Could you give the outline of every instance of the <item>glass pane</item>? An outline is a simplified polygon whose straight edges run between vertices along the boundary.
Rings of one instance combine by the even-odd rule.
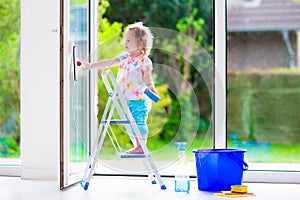
[[[227,37],[227,119],[228,145],[233,147],[244,148],[248,150],[246,154],[246,160],[255,164],[249,165],[251,169],[292,170],[299,170],[300,162],[300,126],[299,122],[300,98],[299,80],[300,76],[299,63],[299,51],[300,3],[290,0],[280,1],[266,0],[240,1],[228,0],[227,7],[227,26],[228,30]]]
[[[88,80],[88,76],[86,71],[80,71],[76,69],[74,74],[74,65],[73,60],[70,63],[70,73],[69,77],[70,83],[69,94],[70,102],[69,113],[70,136],[69,140],[70,152],[70,170],[69,175],[80,172],[84,169],[86,160],[87,160],[89,149],[89,122],[88,124],[89,116],[89,105]],[[71,59],[76,58],[83,60],[87,57],[88,47],[88,34],[87,30],[88,22],[88,6],[87,1],[79,1],[71,0],[70,15],[70,36],[73,46],[73,54]]]
[[[19,65],[20,63],[19,59],[20,51],[19,45],[20,27],[20,1],[11,1],[0,2],[0,9],[1,17],[0,30],[1,34],[0,41],[0,52],[1,50],[0,59],[0,165],[20,165],[20,126],[20,93],[19,95],[20,87]]]
[[[109,6],[103,3],[99,5],[99,46],[96,50],[99,59],[111,58],[125,51],[123,43],[124,31],[129,24],[140,19],[149,27],[154,37],[153,47],[149,57],[154,65],[152,74],[161,99],[158,103],[152,102],[152,107],[147,121],[149,132],[147,146],[159,169],[164,169],[172,165],[177,158],[178,151],[175,147],[174,142],[187,142],[187,158],[195,168],[193,149],[204,148],[212,148],[212,102],[213,98],[212,94],[213,80],[212,59],[213,49],[212,34],[213,21],[212,0],[194,1],[160,1],[149,3],[139,1],[126,4],[119,1],[110,0]],[[105,173],[103,165],[108,168],[108,173],[129,173],[138,173],[144,171],[144,167],[134,164],[138,161],[119,159],[112,143],[107,136],[99,157],[100,168],[96,169],[96,173]],[[112,130],[116,134],[123,152],[133,147],[124,127],[113,125]],[[101,78],[99,84],[99,113],[98,117],[100,121],[107,102],[108,96]],[[111,68],[116,77],[118,68]],[[117,8],[124,7],[123,11]],[[190,173],[195,173],[194,168]],[[167,174],[173,173],[168,170]]]

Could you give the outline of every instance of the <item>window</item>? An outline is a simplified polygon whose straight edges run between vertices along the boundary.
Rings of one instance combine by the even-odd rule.
[[[127,4],[111,0],[108,7],[103,1],[99,8],[99,45],[97,49],[99,59],[110,58],[124,51],[122,34],[127,25],[139,20],[149,27],[154,37],[154,43],[150,57],[153,63],[153,75],[155,83],[161,97],[161,101],[152,104],[152,108],[148,121],[149,133],[147,145],[159,169],[163,170],[161,174],[173,174],[172,169],[164,170],[174,163],[177,158],[177,151],[174,143],[182,141],[188,144],[187,155],[188,159],[195,168],[193,150],[197,148],[211,148],[213,144],[212,128],[213,108],[213,46],[213,5],[212,0],[183,2],[173,1],[163,2],[159,1],[148,4],[143,2]],[[130,173],[134,174],[144,172],[144,167],[137,169],[131,167],[133,160],[124,160],[118,158],[111,142],[107,136],[98,159],[99,163],[96,173]],[[107,102],[107,92],[100,77],[98,91],[99,113],[98,118],[100,121]],[[132,145],[124,127],[113,127],[113,131],[117,134],[123,151],[130,149]],[[124,11],[113,12],[120,7],[124,7]],[[111,68],[116,76],[117,68]],[[195,173],[195,169],[190,172]]]
[[[0,41],[0,47],[1,51],[0,60],[0,167],[9,166],[20,166],[20,115],[20,78],[19,74],[20,54],[20,40],[19,42],[20,34],[20,1],[2,1],[0,4],[0,8],[1,16],[3,21],[0,25],[1,34]],[[8,169],[5,173],[9,171]]]
[[[269,171],[299,171],[300,156],[299,133],[300,128],[299,123],[299,77],[300,73],[299,68],[299,57],[294,56],[299,52],[299,21],[300,3],[291,0],[279,1],[275,3],[271,0],[262,0],[260,4],[256,7],[249,7],[237,6],[233,9],[229,0],[227,6],[227,119],[227,131],[228,145],[232,147],[244,148],[248,150],[246,154],[246,159],[250,164],[250,170]]]
[[[265,34],[269,34],[270,31],[258,31],[256,26],[254,26],[256,23],[244,23],[240,30],[237,26],[235,29],[230,25],[230,15],[233,10],[227,9],[228,13],[227,27],[227,88],[224,88],[225,82],[219,83],[217,81],[215,83],[210,78],[213,77],[211,70],[202,71],[199,74],[197,70],[189,82],[195,81],[198,77],[200,81],[196,83],[203,83],[203,87],[201,93],[204,97],[208,105],[207,115],[209,116],[206,119],[211,121],[205,121],[205,118],[201,116],[204,110],[203,107],[200,108],[200,120],[194,124],[198,124],[197,130],[200,134],[190,134],[186,136],[191,136],[194,138],[192,143],[189,143],[188,159],[191,160],[191,167],[193,165],[195,168],[193,155],[190,150],[191,148],[212,148],[213,146],[217,148],[226,148],[226,134],[222,130],[225,129],[225,115],[223,116],[223,109],[226,108],[226,104],[222,104],[225,103],[225,89],[228,91],[228,98],[227,99],[227,146],[235,146],[248,148],[247,161],[251,163],[250,167],[252,172],[256,172],[258,171],[266,176],[256,176],[252,180],[267,181],[264,179],[268,175],[272,168],[264,162],[251,160],[251,146],[238,146],[238,145],[246,145],[248,141],[248,136],[253,132],[257,142],[267,143],[262,147],[263,157],[271,154],[271,157],[267,157],[267,159],[274,159],[273,148],[275,143],[269,139],[268,141],[260,141],[261,137],[265,137],[263,132],[256,132],[263,125],[257,122],[265,121],[260,119],[265,119],[263,115],[257,115],[258,110],[260,114],[267,113],[268,109],[265,108],[266,106],[271,106],[273,112],[276,111],[276,115],[271,115],[273,121],[272,124],[275,128],[276,123],[275,119],[279,121],[280,129],[283,132],[289,127],[295,128],[291,123],[296,116],[293,116],[293,112],[290,113],[286,113],[286,116],[291,116],[287,122],[275,116],[281,116],[280,113],[282,110],[279,111],[275,109],[279,102],[279,100],[286,102],[294,99],[294,97],[288,95],[293,94],[294,95],[298,91],[291,83],[292,79],[286,79],[289,80],[284,83],[289,83],[289,84],[280,84],[280,82],[276,82],[278,87],[289,86],[290,88],[284,90],[284,97],[279,95],[279,90],[272,88],[270,90],[266,91],[268,79],[258,79],[258,80],[264,80],[259,82],[260,85],[247,85],[248,90],[258,89],[262,91],[262,95],[253,95],[255,93],[252,91],[244,91],[240,93],[236,93],[236,97],[240,97],[239,95],[242,95],[242,101],[238,101],[240,99],[231,97],[234,91],[232,89],[237,89],[236,85],[238,83],[247,83],[247,79],[236,79],[237,76],[241,78],[245,77],[245,72],[256,75],[256,78],[259,77],[268,71],[263,67],[273,65],[272,62],[276,61],[276,59],[268,59],[267,62],[259,64],[264,70],[262,70],[264,73],[260,74],[260,71],[258,69],[252,70],[247,69],[245,71],[242,70],[237,73],[236,69],[231,67],[238,62],[239,66],[245,66],[247,68],[247,65],[240,65],[247,62],[241,58],[251,58],[250,52],[256,52],[256,51],[247,51],[251,40],[256,40],[258,36],[262,37],[257,43],[267,44],[278,49],[277,45],[280,44],[280,39],[282,39],[281,45],[284,47],[279,52],[281,56],[280,57],[286,57],[281,55],[284,55],[284,49],[289,49],[290,46],[293,49],[286,52],[288,59],[280,61],[284,69],[277,69],[275,74],[289,76],[290,74],[297,76],[296,69],[288,69],[290,63],[293,59],[293,51],[295,56],[296,54],[299,55],[299,51],[295,48],[296,43],[299,44],[299,40],[295,38],[299,37],[299,30],[288,31],[288,37],[287,37],[286,31],[277,31],[277,33],[272,33],[272,38],[278,38],[275,41],[279,44],[268,43]],[[34,69],[38,69],[38,66],[36,63],[32,63],[33,59],[36,54],[32,55],[27,52],[32,52],[32,44],[30,44],[30,47],[24,48],[24,45],[29,44],[25,42],[33,38],[32,33],[37,33],[34,35],[35,40],[34,49],[40,49],[42,46],[40,41],[44,40],[44,35],[40,33],[45,33],[43,31],[46,30],[48,34],[49,30],[52,30],[52,27],[50,25],[44,23],[45,20],[41,20],[24,15],[29,19],[27,24],[26,23],[22,25],[28,25],[32,20],[38,20],[34,22],[39,22],[41,26],[38,27],[41,32],[38,31],[36,29],[30,32],[26,29],[27,31],[22,37],[24,44],[22,45],[25,50],[22,55],[32,61],[24,64],[27,64],[27,66],[35,65],[36,68],[26,68],[26,70],[22,67],[24,73],[22,77],[28,79],[34,79],[34,81],[28,81],[24,83],[29,84],[23,87],[24,91],[31,97],[32,92],[30,90],[42,92],[39,97],[43,96],[35,101],[39,102],[40,99],[47,102],[51,106],[45,108],[49,111],[47,114],[50,115],[49,120],[42,120],[40,121],[42,124],[37,127],[31,125],[35,123],[31,121],[40,120],[37,116],[41,114],[41,109],[45,109],[44,105],[40,105],[33,109],[28,102],[33,100],[25,97],[25,102],[26,116],[24,124],[27,124],[25,132],[28,136],[24,139],[23,143],[28,149],[25,148],[26,152],[22,151],[22,155],[27,158],[32,156],[32,160],[29,159],[26,161],[22,165],[26,165],[23,172],[25,171],[31,170],[30,172],[42,172],[43,174],[46,174],[41,168],[49,170],[45,172],[49,172],[54,174],[54,177],[58,177],[53,172],[57,169],[53,167],[53,162],[55,166],[57,166],[57,161],[53,155],[57,155],[57,139],[56,136],[59,134],[52,134],[58,130],[59,120],[55,118],[59,115],[57,96],[54,96],[59,93],[59,77],[57,78],[55,75],[59,74],[57,68],[54,68],[52,66],[58,66],[58,61],[51,59],[51,64],[47,65],[47,70],[52,73],[51,80],[44,77],[47,81],[40,82],[40,77],[31,77],[32,71],[36,71]],[[200,26],[208,30],[213,30],[214,27],[212,21],[209,21],[209,18],[212,20],[212,14],[203,15],[208,18],[205,18],[205,23],[200,19],[202,17],[197,15],[199,12],[195,12],[188,16],[185,12],[188,12],[188,5],[180,4],[180,5],[175,4],[173,5],[174,2],[168,1],[166,4],[161,4],[154,13],[134,12],[134,13],[144,13],[145,19],[157,20],[159,23],[166,23],[164,25],[158,26],[152,21],[148,21],[144,23],[151,27],[152,32],[157,35],[151,58],[154,63],[154,76],[161,95],[164,94],[163,99],[172,98],[172,103],[178,103],[169,107],[161,104],[153,104],[153,110],[151,110],[156,112],[150,113],[154,115],[149,117],[149,127],[158,123],[156,120],[157,119],[161,120],[163,125],[166,126],[167,124],[165,116],[171,112],[180,110],[180,109],[173,109],[180,105],[180,102],[187,100],[185,98],[181,99],[176,96],[178,94],[177,92],[176,84],[179,84],[175,81],[175,83],[170,81],[172,81],[172,78],[178,78],[174,80],[185,80],[182,76],[178,76],[182,71],[171,71],[168,66],[177,66],[172,64],[180,64],[180,66],[184,66],[185,61],[192,61],[181,55],[187,54],[188,52],[182,52],[182,45],[176,46],[178,43],[173,42],[180,39],[181,41],[189,42],[188,37],[182,37],[182,35],[177,32],[184,31],[186,26],[184,26],[191,16],[195,19],[199,19],[198,23],[206,26]],[[109,6],[103,2],[100,5],[99,40],[103,42],[98,47],[94,47],[92,45],[88,48],[91,55],[97,54],[95,57],[99,56],[100,58],[115,56],[119,52],[122,51],[122,34],[123,29],[128,24],[136,21],[136,16],[130,15],[128,18],[122,18],[123,14],[114,12],[114,15],[111,14],[111,17],[116,17],[108,20],[109,12],[113,12],[115,9],[112,8],[113,6],[119,6],[116,4],[121,1],[114,2]],[[226,73],[221,70],[225,70],[225,41],[221,40],[225,38],[226,33],[222,31],[226,24],[225,17],[220,16],[216,18],[216,36],[211,33],[205,40],[200,37],[199,39],[208,43],[201,43],[203,47],[208,47],[208,50],[200,52],[195,58],[201,57],[201,61],[195,59],[190,64],[201,63],[203,67],[211,65],[211,60],[208,58],[215,56],[215,62],[216,69],[215,72],[218,76],[215,76],[215,80],[221,79],[225,77]],[[159,134],[155,132],[153,134],[151,133],[149,138],[148,147],[157,161],[174,161],[177,155],[173,142],[176,141],[171,139],[169,143],[163,143],[158,139],[161,135],[162,137],[169,137],[167,135]],[[290,152],[295,151],[296,153],[292,153],[290,154],[293,161],[293,163],[280,163],[280,169],[276,166],[272,160],[268,162],[274,166],[275,171],[282,171],[294,172],[289,174],[289,181],[297,181],[297,176],[294,175],[299,171],[291,169],[290,166],[297,166],[298,161],[296,161],[298,152],[297,150],[298,147],[297,144],[287,151],[283,151],[285,154]],[[106,163],[110,171],[108,173],[112,172],[112,167],[115,173],[121,172],[119,165],[111,164],[112,162],[117,161],[115,153],[109,142],[105,143],[105,151],[101,152],[100,160],[111,161]],[[98,90],[98,101],[99,115],[98,115],[99,120],[106,102],[105,98],[107,98],[105,89],[100,80],[97,89]],[[52,44],[58,44],[56,41],[59,41],[59,34],[56,34],[55,29],[52,32],[49,40],[46,41],[47,49],[52,48],[49,55],[57,55],[60,48]],[[169,130],[185,130],[185,126],[187,123],[178,124],[171,121],[173,118],[168,119]],[[75,148],[71,150],[74,156],[72,161],[76,161],[77,158],[80,158],[80,148],[90,148],[89,145],[83,147],[75,144]],[[204,1],[200,3],[197,1],[194,2],[195,5],[192,6],[200,9],[203,9],[201,13],[207,12],[213,8],[209,7],[201,8],[201,6]],[[214,115],[213,107],[214,103],[211,103],[214,98],[214,93],[216,95],[215,102],[217,104],[219,103],[217,101],[221,101],[221,106],[217,106],[222,108],[220,113],[220,110],[215,110],[216,115]],[[172,18],[173,15],[166,14],[169,17],[168,20],[158,20],[162,19],[162,15],[157,16],[156,13],[176,13],[178,16]],[[49,149],[51,148],[52,151],[47,150],[47,151],[41,152],[36,149],[43,149],[45,139],[49,141]],[[81,103],[79,107],[77,107],[77,101],[74,101],[74,110],[67,109],[65,113],[72,115],[76,109],[81,109]],[[239,120],[249,121],[254,115],[255,117],[251,122],[238,126],[232,123]],[[216,120],[213,122],[219,125],[216,126],[217,130],[215,130],[216,136],[214,138],[212,134],[212,120],[214,116]],[[215,15],[216,13],[225,13],[225,6],[216,6]],[[72,70],[70,65],[65,65],[69,70],[66,75],[68,80],[73,77]],[[160,165],[160,169],[167,169],[163,174],[173,174],[171,170],[167,169],[165,162]],[[127,140],[124,144],[124,149],[130,148],[131,146],[125,146],[131,144],[128,142],[128,138],[125,139],[125,135],[122,135],[121,141],[123,139]],[[105,174],[106,172],[103,166],[101,166],[96,170],[96,173]],[[270,51],[266,51],[267,45],[259,50],[260,55]],[[233,50],[235,53],[244,53],[247,52],[247,56],[232,56],[232,55],[237,55],[232,53]],[[40,90],[40,86],[37,86],[37,83],[40,83],[48,90],[45,92]],[[34,160],[47,157],[44,162],[30,162]],[[91,84],[93,81],[87,81],[86,85],[91,85],[91,90],[97,87]],[[171,113],[176,116],[180,116],[187,113],[186,112]],[[35,120],[30,121],[32,118],[28,117],[33,111],[35,115]],[[150,11],[151,9],[145,9],[133,4],[135,9],[148,10]],[[216,42],[215,47],[219,49],[219,51],[214,52],[213,45],[208,45]],[[84,97],[86,95],[92,98],[89,101],[94,98],[94,94],[92,92],[90,94],[83,94]],[[81,129],[92,129],[94,127],[90,124]],[[259,97],[264,99],[253,103],[253,99]],[[240,45],[232,45],[242,42],[242,46],[241,50],[236,48]],[[51,4],[51,8],[57,8],[56,4],[51,1],[48,1],[54,4]],[[231,106],[234,105],[238,107],[236,112],[231,112],[235,108]],[[78,28],[78,33],[84,32],[85,29]],[[88,27],[87,30],[95,29],[95,25]],[[294,58],[294,65],[298,65],[299,61]],[[176,89],[169,89],[169,85],[173,84]],[[41,132],[40,130],[45,130],[46,127],[46,134],[40,134]],[[243,110],[243,114],[238,114],[243,108],[248,108],[246,110]],[[96,76],[89,74],[87,76],[92,77],[94,81]],[[278,181],[280,181],[280,176],[273,176]],[[261,157],[255,157],[255,159],[261,159],[266,162],[266,159],[263,159]],[[71,2],[77,5],[79,8],[84,8],[76,4],[81,4],[76,2]],[[204,130],[204,137],[201,137],[201,130]],[[57,19],[51,18],[54,25]],[[178,23],[180,25],[176,26],[178,19],[183,19]],[[69,40],[64,41],[66,48]],[[104,16],[102,12],[105,10],[108,12]],[[268,95],[275,95],[275,98],[270,98]],[[74,131],[74,126],[67,126]],[[193,110],[198,110],[198,107],[192,107]],[[206,1],[205,5],[213,5]],[[96,9],[98,5],[90,6]],[[213,89],[213,84],[221,87],[216,87]],[[280,137],[286,136],[284,134],[279,134]],[[41,60],[46,59],[44,54]],[[51,13],[58,16],[57,13],[53,13],[52,9]],[[292,104],[293,106],[298,106],[297,103]],[[298,138],[291,135],[294,140]],[[164,7],[167,4],[169,8],[167,9]],[[252,106],[260,106],[255,108],[254,110]],[[68,123],[71,122],[71,118],[68,119]],[[240,39],[237,40],[233,38],[239,37]],[[68,56],[71,51],[64,55]],[[49,164],[52,164],[50,169],[48,167]],[[93,18],[96,14],[92,12]],[[33,135],[35,140],[31,141]],[[166,60],[163,59],[163,56],[166,56]],[[255,59],[256,62],[262,59]],[[153,130],[160,130],[153,127]],[[261,1],[261,5],[266,1]],[[198,99],[197,92],[195,92],[196,96]],[[92,103],[90,105],[94,106],[95,103]],[[69,14],[70,7],[67,10]],[[124,173],[124,167],[121,173]],[[132,174],[132,168],[129,173]],[[97,132],[92,130],[91,133]],[[70,21],[68,20],[66,23],[68,24]],[[164,83],[168,83],[167,87]],[[83,100],[79,98],[75,100]],[[93,114],[89,113],[89,117]],[[123,130],[119,130],[121,134]],[[285,145],[293,145],[290,143]],[[33,145],[35,148],[34,149],[31,148]],[[102,162],[98,164],[106,164]],[[173,30],[170,25],[173,25]],[[98,113],[98,110],[95,111],[95,113]],[[77,144],[80,144],[80,139]],[[161,27],[161,28],[154,28],[154,27]],[[95,36],[90,37],[94,39]],[[190,142],[191,140],[184,140]],[[35,157],[31,155],[34,153]],[[132,16],[134,19],[129,18]],[[67,88],[68,91],[71,87]],[[77,119],[80,121],[79,116]],[[151,6],[155,6],[153,3]],[[296,8],[296,5],[292,7]],[[234,23],[236,26],[238,23]],[[203,50],[201,46],[200,50]],[[113,49],[114,51],[108,51]],[[157,69],[163,69],[162,71]],[[277,112],[279,112],[279,115],[277,115]],[[271,130],[270,127],[266,127]],[[257,133],[261,133],[257,136]],[[29,163],[30,167],[27,167]],[[115,165],[117,168],[113,168]],[[251,31],[249,30],[254,27]],[[233,116],[230,116],[233,113]],[[194,115],[192,117],[197,116]]]
[[[78,1],[61,1],[62,16],[64,23],[62,25],[64,38],[62,42],[65,47],[61,52],[61,59],[65,61],[61,65],[61,80],[64,84],[61,88],[62,92],[60,98],[62,99],[61,112],[61,124],[62,128],[60,134],[60,143],[61,147],[60,152],[60,160],[62,164],[60,167],[60,187],[64,188],[80,181],[88,159],[90,150],[91,133],[92,127],[91,122],[93,118],[90,111],[92,102],[91,98],[91,73],[76,67],[77,59],[84,61],[89,61],[88,54],[93,42],[89,27],[94,20],[92,16],[94,8],[94,4],[91,4],[90,1]]]

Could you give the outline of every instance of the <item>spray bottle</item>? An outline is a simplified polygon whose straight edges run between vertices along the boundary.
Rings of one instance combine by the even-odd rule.
[[[187,142],[176,142],[175,144],[177,149],[179,150],[178,155],[178,159],[179,159],[176,167],[175,182],[175,192],[185,193],[188,194],[190,189],[190,180],[189,175],[187,169],[186,153],[185,150]]]

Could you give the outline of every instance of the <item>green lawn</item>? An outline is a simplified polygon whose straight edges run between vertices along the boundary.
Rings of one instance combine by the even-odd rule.
[[[255,162],[278,163],[300,163],[300,145],[295,144],[287,145],[271,144],[268,146],[261,145],[253,146],[243,146],[237,147],[232,145],[230,141],[228,143],[228,148],[242,148],[248,150],[245,154],[245,159],[249,162]],[[160,140],[154,141],[149,141],[147,145],[155,160],[172,160],[177,157],[177,151],[174,144],[165,142]],[[186,152],[188,162],[189,161],[194,161],[195,159],[192,150],[197,149],[212,148],[212,140],[208,137],[204,142],[203,138],[196,138],[192,143],[188,145]],[[113,159],[115,156],[115,151],[111,148],[103,149],[103,153],[101,155],[102,158],[108,158]]]
[[[279,144],[271,144],[267,145],[246,145],[241,145],[237,147],[242,148],[243,148],[247,150],[246,154],[245,152],[245,157],[248,162],[254,162],[275,163],[300,163],[300,145],[298,144],[291,144],[287,145]],[[229,143],[229,147],[235,147],[230,141]]]
[[[234,147],[246,149],[245,158],[247,162],[277,163],[300,163],[300,145],[298,144],[283,145],[281,144],[259,145],[253,146],[241,145],[239,146],[233,145],[230,140],[228,143],[228,148],[232,148]],[[177,158],[177,152],[178,152],[175,148],[174,142],[167,142],[160,140],[149,140],[147,145],[155,160],[173,160]],[[191,144],[188,144],[188,147],[186,151],[187,160],[193,162],[195,159],[192,150],[196,149],[211,148],[212,140],[211,138],[195,138]],[[100,154],[100,159],[117,159],[116,154],[114,149],[112,145],[107,141]],[[87,149],[82,145],[78,147],[71,146],[73,147],[72,155],[71,156],[72,160],[77,161],[83,160],[84,154]],[[1,155],[0,157],[11,158],[17,157],[15,153],[10,155],[6,153],[5,155]],[[127,145],[122,148],[125,150],[131,148],[131,144],[127,144]]]

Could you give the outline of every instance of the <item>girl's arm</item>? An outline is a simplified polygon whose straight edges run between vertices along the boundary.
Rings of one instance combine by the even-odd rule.
[[[158,94],[158,92],[155,87],[154,84],[153,78],[152,78],[151,74],[152,70],[147,70],[143,71],[143,80],[144,82],[147,86],[149,90],[150,90],[156,94]]]
[[[85,68],[88,69],[101,68],[99,69],[108,68],[118,64],[118,58],[113,58],[111,59],[107,59],[101,60],[97,62],[93,63],[85,63]]]

